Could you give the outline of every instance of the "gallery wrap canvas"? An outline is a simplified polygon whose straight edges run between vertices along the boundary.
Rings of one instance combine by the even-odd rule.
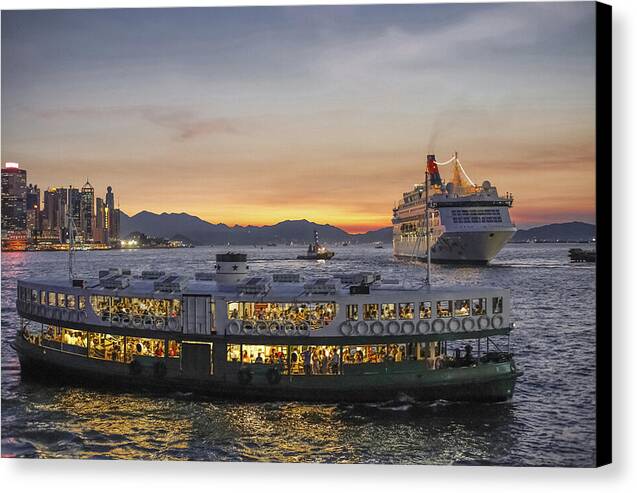
[[[310,463],[594,467],[610,463],[610,311],[598,308],[610,304],[610,205],[596,198],[609,195],[610,137],[611,9],[594,2],[511,3],[26,10],[2,11],[2,458]]]

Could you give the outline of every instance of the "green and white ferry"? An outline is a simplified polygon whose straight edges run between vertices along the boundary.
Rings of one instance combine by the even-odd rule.
[[[76,382],[92,382],[125,388],[147,388],[246,399],[323,401],[327,402],[384,401],[409,396],[416,400],[497,401],[510,400],[519,374],[508,346],[512,329],[509,291],[495,288],[436,288],[429,285],[411,286],[384,281],[375,273],[357,273],[305,280],[298,272],[251,275],[245,254],[230,252],[216,255],[215,272],[197,272],[193,278],[156,271],[136,273],[120,268],[101,271],[96,278],[34,279],[18,281],[17,307],[21,322],[14,344],[23,373]]]

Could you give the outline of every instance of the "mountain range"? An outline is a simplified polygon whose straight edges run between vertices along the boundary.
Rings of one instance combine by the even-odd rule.
[[[348,241],[354,243],[392,242],[392,227],[387,227],[360,234],[351,234],[337,227],[327,224],[319,224],[305,220],[286,220],[273,225],[261,226],[229,226],[223,223],[211,223],[186,213],[163,213],[159,214],[143,211],[131,216],[121,212],[120,223],[121,234],[124,238],[134,231],[157,237],[188,239],[195,245],[218,245],[230,243],[237,245],[276,243],[310,243],[313,239],[314,230],[318,232],[321,241],[329,243]],[[595,237],[596,229],[595,225],[581,222],[568,222],[518,230],[511,241],[520,242],[536,240],[545,241],[570,241],[589,240]]]
[[[351,234],[337,227],[327,224],[319,224],[304,220],[285,220],[274,225],[262,226],[244,226],[236,225],[231,227],[222,223],[214,224],[185,213],[163,213],[159,214],[143,211],[131,216],[120,212],[120,226],[121,234],[124,238],[132,232],[141,232],[150,236],[172,238],[176,236],[188,238],[194,245],[203,245],[212,244],[217,245],[229,243],[237,245],[276,243],[309,243],[313,240],[314,230],[318,232],[320,240],[328,243],[337,242],[369,243],[378,241],[391,242],[392,228],[388,227],[361,234]]]

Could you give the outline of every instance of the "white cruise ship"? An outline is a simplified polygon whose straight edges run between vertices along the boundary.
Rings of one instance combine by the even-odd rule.
[[[450,160],[443,163],[436,162],[435,155],[427,155],[427,170],[429,177],[429,202],[431,254],[431,261],[435,262],[486,263],[493,259],[514,234],[517,230],[510,217],[508,208],[512,207],[513,197],[509,192],[504,197],[498,194],[496,187],[486,180],[479,186],[474,184],[463,169],[456,153]],[[425,184],[419,182],[410,191],[403,193],[403,198],[393,210],[393,251],[395,257],[400,258],[426,261],[427,254],[426,225],[426,199]],[[452,178],[447,182],[442,181],[438,166],[450,166]]]

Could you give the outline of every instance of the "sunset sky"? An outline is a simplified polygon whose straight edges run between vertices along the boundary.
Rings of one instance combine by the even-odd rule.
[[[358,232],[390,225],[393,204],[416,182],[422,181],[426,153],[435,153],[442,162],[456,150],[469,176],[478,183],[488,178],[502,192],[514,193],[513,219],[521,226],[578,220],[594,222],[595,194],[595,70],[594,2],[572,3],[165,9],[2,12],[2,161],[18,161],[40,187],[83,184],[87,176],[102,197],[111,184],[124,212],[186,212],[216,223],[261,225],[302,218]]]

